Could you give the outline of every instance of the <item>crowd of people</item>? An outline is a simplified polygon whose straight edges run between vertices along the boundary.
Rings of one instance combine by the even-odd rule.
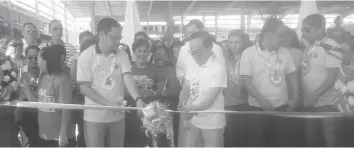
[[[17,64],[22,73],[19,90],[10,94],[15,100],[45,103],[57,103],[108,106],[117,106],[117,102],[126,102],[129,106],[142,108],[151,101],[158,101],[168,104],[170,109],[184,111],[173,115],[176,146],[181,147],[290,146],[336,146],[340,143],[337,132],[343,130],[339,118],[306,119],[283,117],[260,114],[187,113],[191,111],[256,111],[279,112],[344,112],[345,99],[342,87],[347,87],[354,75],[352,66],[342,61],[349,59],[341,51],[353,51],[352,36],[340,28],[340,18],[336,19],[336,28],[326,31],[326,20],[322,14],[311,14],[302,21],[302,33],[303,41],[299,41],[296,32],[276,18],[268,18],[254,44],[248,34],[242,30],[231,30],[226,41],[216,42],[215,38],[204,29],[204,24],[199,20],[192,20],[185,26],[189,36],[186,42],[176,41],[169,47],[163,41],[152,41],[145,32],[136,33],[130,50],[129,46],[119,42],[122,38],[122,27],[115,19],[105,18],[99,21],[96,28],[97,34],[85,31],[80,34],[78,49],[62,41],[63,29],[61,22],[57,20],[50,21],[49,30],[52,36],[51,40],[37,43],[37,27],[30,22],[23,25],[23,38],[1,38],[1,57],[10,56],[13,62]],[[71,110],[47,108],[34,109],[3,106],[0,109],[0,146],[58,147],[62,146],[77,147],[134,147],[153,146],[151,138],[142,130],[141,111],[126,112],[122,110]],[[158,138],[158,146],[171,146],[167,137],[161,133]],[[319,42],[329,45],[330,49],[320,46]],[[345,82],[339,83],[344,76]],[[337,48],[341,50],[331,50]]]

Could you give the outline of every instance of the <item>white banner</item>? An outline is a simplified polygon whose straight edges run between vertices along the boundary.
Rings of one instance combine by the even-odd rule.
[[[140,24],[140,18],[138,10],[136,1],[132,0],[127,0],[125,16],[125,22],[124,22],[122,34],[123,38],[121,41],[121,43],[127,44],[130,48],[133,61],[135,61],[135,57],[132,50],[132,44],[134,40],[134,36],[136,32],[142,31],[142,28]]]
[[[301,0],[300,8],[299,9],[299,13],[297,29],[296,30],[299,40],[302,41],[302,35],[301,31],[302,25],[302,21],[308,16],[312,14],[314,14],[318,13],[317,5],[316,0]]]

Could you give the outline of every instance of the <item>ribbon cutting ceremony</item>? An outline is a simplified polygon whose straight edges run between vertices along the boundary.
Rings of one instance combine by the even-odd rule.
[[[354,147],[354,61],[354,1],[296,0],[290,1],[200,0],[35,0],[0,0],[0,147]]]

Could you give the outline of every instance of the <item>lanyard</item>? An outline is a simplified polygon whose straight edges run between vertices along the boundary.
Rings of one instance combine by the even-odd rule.
[[[193,83],[199,83],[199,81],[203,79],[204,75],[208,70],[209,67],[207,67],[202,74],[202,75],[198,81],[196,81],[196,72],[194,72],[193,79]],[[209,58],[214,58],[215,55],[214,54]],[[212,60],[214,59],[209,59]],[[208,61],[207,60],[207,62],[208,62]]]
[[[239,75],[240,59],[239,59],[235,61],[236,62],[235,65],[233,60],[232,62],[230,59],[229,63],[229,67],[228,65],[229,69],[229,74],[232,81],[236,81],[234,80],[236,79],[240,76]]]
[[[105,74],[107,77],[111,76],[112,72],[113,73],[115,66],[115,64],[117,60],[117,56],[115,55],[114,54],[114,58],[112,62],[110,67],[108,75],[104,70],[102,70]],[[100,60],[101,56],[100,58],[100,55],[97,55],[96,61],[97,61],[99,67],[101,65]]]
[[[279,60],[279,56],[278,52],[273,51],[269,57],[268,58],[267,60],[262,53],[262,52],[259,46],[257,46],[258,52],[260,56],[264,59],[266,65],[268,66],[271,71],[276,72],[276,71],[279,67],[279,62],[280,64]],[[269,62],[270,58],[275,54],[276,54],[276,65],[274,71],[273,71],[272,67]]]
[[[208,70],[208,68],[207,68],[203,71],[202,75],[198,81],[196,81],[196,72],[194,72],[193,81],[193,83],[199,83],[200,79],[201,81],[202,79],[204,76],[204,75]]]
[[[307,47],[304,53],[304,59],[303,61],[307,63],[312,59],[313,54],[311,54],[318,46],[316,42],[315,44],[308,48]],[[327,36],[325,37],[318,42],[323,42],[327,40],[328,37]],[[327,52],[326,49],[325,51]]]

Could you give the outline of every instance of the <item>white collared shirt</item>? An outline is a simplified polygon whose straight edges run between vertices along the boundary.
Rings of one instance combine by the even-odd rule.
[[[81,53],[78,59],[77,70],[77,82],[79,83],[90,82],[93,90],[98,94],[108,100],[112,102],[117,101],[119,97],[124,97],[124,87],[125,87],[123,78],[124,74],[131,73],[131,67],[129,59],[127,54],[123,51],[118,50],[115,54],[113,53],[107,57],[95,51],[96,45],[93,45]],[[116,122],[124,117],[124,112],[117,116],[114,112],[106,110],[88,110],[88,109],[84,111],[84,121],[103,123]],[[105,77],[110,70],[112,64],[116,64],[115,69],[111,76],[113,80],[114,87],[110,90],[101,85],[105,81]],[[85,96],[85,105],[101,105],[96,102]],[[116,61],[115,63],[111,62]]]
[[[206,95],[208,95],[210,88],[216,87],[227,88],[227,79],[226,66],[222,57],[215,54],[211,57],[209,59],[205,64],[201,66],[197,65],[194,65],[193,70],[188,70],[186,74],[186,78],[190,83],[191,88],[194,82],[198,81],[199,89],[197,89],[197,97],[191,104],[199,104]],[[226,125],[226,121],[225,114],[219,113],[199,113],[194,115],[190,122],[195,126],[202,129],[218,129],[223,127]],[[223,94],[221,90],[215,99],[215,102],[207,109],[204,111],[220,111],[224,110],[224,98]]]
[[[285,104],[288,99],[288,95],[286,78],[287,74],[293,73],[296,69],[295,63],[288,49],[282,47],[278,49],[277,53],[272,55],[268,50],[264,50],[260,54],[258,50],[258,45],[254,45],[244,50],[241,57],[240,62],[240,75],[248,76],[252,76],[252,81],[257,91],[271,103],[273,107],[279,107]],[[275,69],[277,61],[277,55],[279,58],[279,66],[277,70],[277,74],[281,77],[283,82],[277,86],[277,85],[273,84],[270,78],[271,74],[271,70],[266,64],[266,60],[267,58],[269,63],[272,67],[272,69]],[[261,107],[258,100],[251,95],[249,95],[248,101],[251,106]]]
[[[321,47],[316,47],[313,51],[308,54],[312,55],[309,61],[310,68],[309,69],[308,73],[302,75],[301,78],[301,84],[302,92],[305,97],[309,96],[317,90],[323,83],[327,78],[328,73],[327,68],[340,68],[342,63],[342,61],[333,56],[334,55],[340,58],[344,57],[343,56],[342,53],[337,52],[333,50],[328,51],[328,52],[333,54],[333,55],[327,53],[325,49]],[[340,93],[340,91],[335,89],[335,87],[333,86],[320,96],[315,106],[316,107],[331,105],[333,105],[337,99]],[[330,45],[337,47],[340,47],[336,41],[330,38],[325,38],[323,42]]]

